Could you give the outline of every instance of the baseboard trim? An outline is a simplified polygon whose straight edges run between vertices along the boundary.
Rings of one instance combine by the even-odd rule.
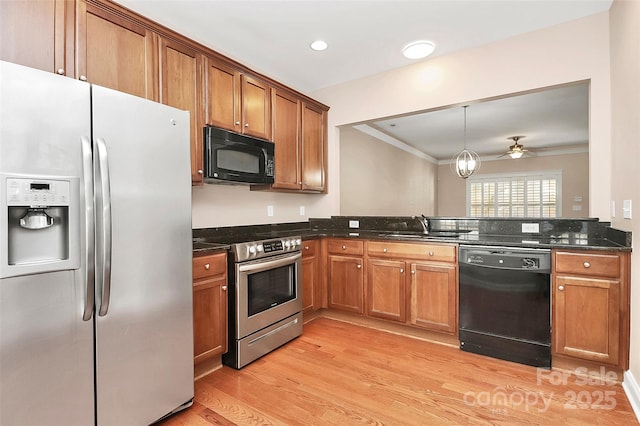
[[[640,387],[638,383],[633,375],[629,369],[624,374],[622,386],[625,392],[636,417],[640,422]]]

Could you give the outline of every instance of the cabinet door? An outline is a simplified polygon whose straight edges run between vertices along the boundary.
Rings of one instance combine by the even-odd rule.
[[[411,297],[410,320],[411,324],[432,330],[445,332],[453,334],[457,333],[457,283],[456,270],[455,266],[414,263],[411,266]]]
[[[405,262],[400,261],[376,259],[369,259],[367,263],[367,315],[380,318],[402,322],[405,322],[406,318]]]
[[[363,313],[363,303],[364,277],[361,258],[342,256],[329,256],[329,307],[357,313]]]
[[[206,124],[215,126],[238,132],[241,132],[240,119],[241,114],[240,99],[240,73],[233,68],[221,62],[211,58],[206,58]]]
[[[325,111],[307,104],[303,104],[302,109],[302,151],[301,162],[302,184],[302,190],[323,192],[325,189],[325,160],[326,151],[325,142]]]
[[[0,60],[7,61],[43,70],[73,77],[74,73],[74,50],[75,4],[73,0],[30,1],[0,1]]]
[[[190,129],[191,169],[192,183],[200,185],[203,181],[203,161],[202,142],[203,138],[201,112],[202,108],[201,95],[201,82],[202,56],[190,47],[163,38],[160,43],[160,75],[161,79],[160,102],[190,112]]]
[[[157,100],[157,82],[155,77],[157,68],[154,52],[155,35],[149,30],[134,22],[91,4],[80,1],[78,5],[78,39],[77,62],[79,78],[109,88],[152,100]]]
[[[560,276],[555,278],[554,289],[554,300],[555,305],[553,322],[554,326],[554,352],[575,357],[617,365],[619,360],[620,322],[620,281],[614,280],[596,279]]]
[[[272,185],[273,188],[280,189],[301,189],[299,135],[300,111],[300,101],[295,97],[277,90],[274,90],[272,114],[273,114],[273,141],[275,145],[275,157],[277,160],[275,163],[275,181]]]
[[[316,275],[317,277],[317,263],[316,261],[317,257],[313,256],[303,256],[302,261],[302,283],[303,293],[302,297],[303,311],[310,311],[314,310],[316,305],[315,296],[315,290],[317,282]]]
[[[197,364],[227,351],[227,297],[226,276],[201,280],[194,283],[193,292],[194,342],[194,362]]]
[[[241,75],[242,89],[242,133],[264,139],[271,140],[271,99],[270,88],[266,83],[245,75]]]

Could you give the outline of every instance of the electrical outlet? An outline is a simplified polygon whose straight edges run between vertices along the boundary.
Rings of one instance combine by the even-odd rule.
[[[537,223],[522,223],[522,233],[539,233],[539,224]]]
[[[611,200],[611,217],[614,218],[616,217],[616,211],[615,200]]]
[[[349,228],[359,228],[359,221],[357,220],[349,220]]]
[[[267,208],[267,216],[271,217],[274,216],[274,209],[273,205],[268,205]]]
[[[299,214],[300,216],[304,216],[305,214],[305,206],[299,206]]]

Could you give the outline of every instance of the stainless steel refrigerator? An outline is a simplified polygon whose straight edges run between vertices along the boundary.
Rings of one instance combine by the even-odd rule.
[[[189,145],[189,113],[84,82],[0,61],[0,425],[147,425],[175,410],[191,405],[193,394],[193,361],[191,243],[191,187]]]

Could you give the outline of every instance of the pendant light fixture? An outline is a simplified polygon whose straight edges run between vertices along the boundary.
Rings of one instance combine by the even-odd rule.
[[[467,106],[463,106],[464,114],[464,149],[452,157],[451,165],[455,170],[456,174],[465,180],[479,170],[480,164],[479,155],[475,152],[467,149]]]

